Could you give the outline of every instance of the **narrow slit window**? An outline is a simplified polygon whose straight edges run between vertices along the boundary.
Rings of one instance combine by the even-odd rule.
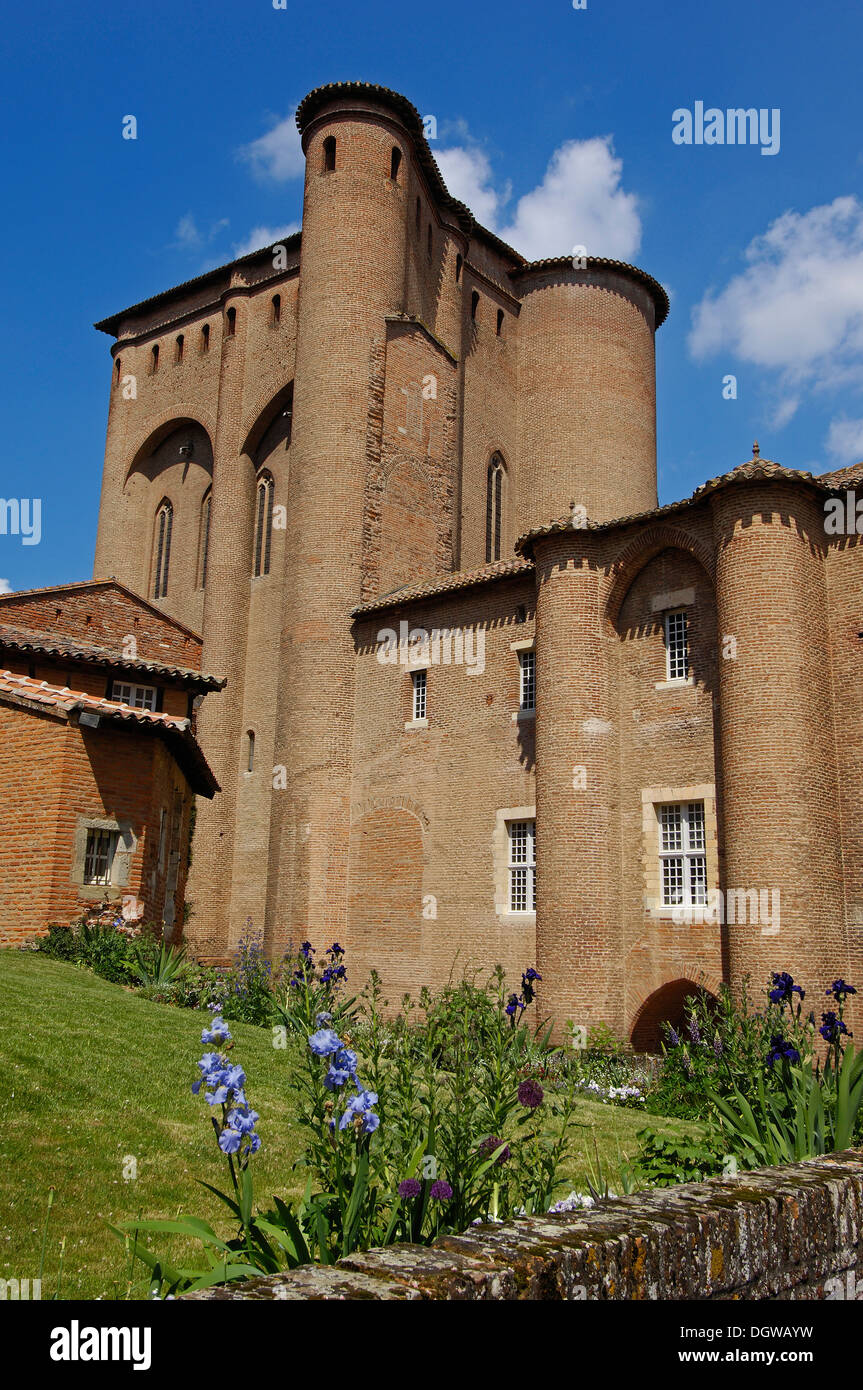
[[[501,559],[501,550],[504,470],[503,461],[499,454],[495,454],[489,464],[487,476],[486,539],[486,563]]]
[[[426,719],[427,715],[427,673],[424,669],[412,673],[412,718],[414,722]]]
[[[455,277],[456,283],[460,283],[463,263],[463,258],[461,254],[458,254],[456,258],[456,264]]]
[[[234,336],[236,331],[236,308],[230,307],[226,313],[226,333],[228,337]]]
[[[182,363],[184,352],[184,334],[178,334],[175,340],[175,363]]]
[[[500,308],[497,312],[496,336],[500,337],[502,334],[504,319],[504,312]]]
[[[159,364],[159,344],[154,344],[151,349],[150,366],[151,374],[155,375],[157,373]]]
[[[255,536],[254,575],[260,577],[270,573],[274,481],[271,474],[263,474],[258,478]]]
[[[280,322],[281,312],[281,297],[278,293],[272,297],[271,304],[272,314],[271,319],[273,326],[277,326]]]
[[[156,521],[156,541],[154,591],[154,598],[164,597],[167,593],[171,548],[173,517],[173,509],[170,502],[165,502],[159,508]]]
[[[202,502],[200,527],[200,587],[205,588],[207,577],[208,554],[212,495],[209,491]]]
[[[397,147],[392,147],[391,154],[390,177],[394,182],[398,182],[398,177],[402,156],[401,150]]]
[[[336,167],[336,140],[334,136],[327,136],[323,143],[324,163],[324,172],[334,171]]]
[[[206,353],[209,347],[210,329],[208,324],[204,324],[201,329],[201,341],[200,345],[202,353]]]
[[[121,358],[117,357],[115,364],[115,373],[116,383],[119,384],[121,377]]]
[[[255,733],[250,730],[247,733],[247,748],[246,771],[251,774],[254,769],[255,743]]]
[[[525,712],[536,711],[536,654],[534,650],[528,650],[520,653],[520,711]]]
[[[471,320],[476,322],[479,302],[479,294],[477,291],[473,291],[471,297]]]

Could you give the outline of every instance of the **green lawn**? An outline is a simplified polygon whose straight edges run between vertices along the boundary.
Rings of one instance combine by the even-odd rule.
[[[66,1237],[62,1298],[142,1297],[147,1289],[138,1263],[130,1290],[124,1250],[104,1225],[143,1216],[170,1217],[182,1209],[212,1219],[224,1231],[219,1203],[195,1181],[199,1177],[223,1187],[228,1177],[217,1150],[205,1102],[189,1092],[201,1051],[200,1032],[209,1015],[151,1003],[82,969],[25,952],[0,949],[0,1063],[4,1077],[0,1138],[0,1278],[36,1278],[49,1186],[56,1187],[43,1278],[43,1298],[54,1295],[61,1237]],[[256,1195],[263,1201],[273,1192],[299,1195],[305,1181],[292,1166],[302,1147],[301,1134],[292,1122],[287,1084],[290,1053],[274,1049],[268,1031],[232,1022],[237,1057],[248,1074],[248,1098],[259,1114],[263,1146],[254,1161]],[[601,1156],[613,1162],[636,1152],[635,1132],[646,1123],[681,1134],[692,1126],[584,1100],[579,1118],[591,1128],[582,1132],[584,1146],[567,1177],[582,1189],[595,1139]],[[131,1156],[137,1163],[137,1179],[124,1180],[123,1171]]]

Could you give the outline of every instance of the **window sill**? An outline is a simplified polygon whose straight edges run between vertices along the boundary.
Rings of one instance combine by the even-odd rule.
[[[535,708],[530,710],[518,710],[512,714],[512,722],[526,722],[535,720],[536,714]]]
[[[428,729],[428,718],[422,718],[422,719],[407,721],[404,726],[405,731],[412,731]]]
[[[517,912],[506,910],[497,912],[497,919],[500,924],[504,926],[511,925],[516,926],[535,925],[536,921],[536,911]]]
[[[656,682],[654,687],[657,691],[664,690],[685,688],[695,686],[694,678],[690,676],[686,678],[678,678]]]

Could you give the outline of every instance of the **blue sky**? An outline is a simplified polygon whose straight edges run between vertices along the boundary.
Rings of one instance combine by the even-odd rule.
[[[4,20],[4,176],[2,382],[3,497],[42,498],[42,537],[37,546],[0,534],[0,578],[17,589],[91,575],[110,375],[109,338],[92,330],[93,321],[223,262],[300,218],[302,189],[290,117],[301,96],[323,82],[358,78],[393,86],[438,123],[435,153],[453,191],[530,256],[569,253],[574,245],[633,261],[663,281],[673,298],[670,318],[657,335],[660,501],[670,501],[749,456],[755,436],[765,457],[817,471],[863,458],[863,129],[859,114],[860,4],[730,0],[720,5],[591,0],[579,11],[567,0],[404,3],[332,1],[275,9],[271,0],[151,0],[145,5],[47,3],[7,10]],[[706,107],[780,110],[779,153],[762,155],[760,145],[674,144],[672,113]],[[136,116],[138,140],[122,139],[122,119]],[[737,377],[737,399],[722,399],[725,375]]]

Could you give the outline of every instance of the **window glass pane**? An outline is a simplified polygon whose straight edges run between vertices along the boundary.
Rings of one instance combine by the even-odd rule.
[[[665,852],[683,849],[681,806],[674,804],[664,805],[660,808],[661,828],[661,849]]]

